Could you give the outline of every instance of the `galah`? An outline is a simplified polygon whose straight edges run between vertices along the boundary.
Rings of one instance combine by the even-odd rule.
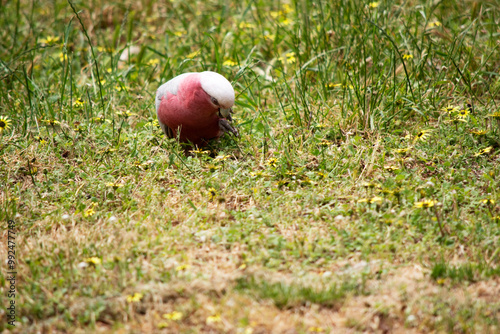
[[[231,124],[232,120],[231,115],[235,97],[234,89],[228,80],[220,74],[209,71],[203,72],[193,72],[181,74],[165,83],[158,88],[156,96],[156,110],[159,123],[167,137],[176,138],[183,142],[190,142],[195,145],[203,146],[211,139],[218,138],[228,131],[238,136],[237,130]]]

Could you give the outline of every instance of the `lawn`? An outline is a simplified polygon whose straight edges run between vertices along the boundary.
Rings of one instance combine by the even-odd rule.
[[[2,1],[0,8],[0,222],[0,331],[4,333],[421,333],[499,333],[500,327],[500,7],[499,1],[391,1],[183,1],[16,1]],[[229,79],[236,92],[234,121],[240,137],[226,135],[204,147],[192,148],[164,136],[156,119],[154,100],[157,87],[180,73],[213,70]]]

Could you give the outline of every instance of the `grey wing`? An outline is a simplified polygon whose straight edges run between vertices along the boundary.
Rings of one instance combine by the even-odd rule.
[[[157,115],[158,118],[158,113],[162,98],[168,93],[175,95],[177,95],[177,91],[182,80],[187,76],[195,72],[188,72],[190,73],[185,73],[178,76],[170,80],[159,87],[156,94],[155,103]],[[167,137],[172,138],[174,137],[173,131],[163,123],[159,121],[160,126]]]

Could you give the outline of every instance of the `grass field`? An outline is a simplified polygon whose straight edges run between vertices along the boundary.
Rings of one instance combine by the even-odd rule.
[[[500,5],[499,1],[385,1],[197,1],[14,1],[0,2],[0,218],[1,222],[0,331],[6,333],[362,333],[496,333],[500,332]],[[155,116],[154,99],[157,86],[182,72],[215,70],[229,79],[236,91],[235,120],[241,137],[226,136],[204,148],[190,150],[162,134]],[[8,220],[15,222],[16,298],[8,298]],[[16,301],[16,326],[9,326],[7,306]]]

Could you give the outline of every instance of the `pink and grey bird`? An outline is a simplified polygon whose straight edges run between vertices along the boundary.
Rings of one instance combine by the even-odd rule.
[[[156,110],[159,123],[167,137],[178,138],[183,142],[190,142],[196,145],[204,146],[210,139],[218,138],[228,131],[238,136],[237,130],[231,124],[232,120],[231,115],[235,97],[234,89],[228,80],[218,73],[206,71],[198,72],[184,73],[170,80],[158,88],[156,96]]]

